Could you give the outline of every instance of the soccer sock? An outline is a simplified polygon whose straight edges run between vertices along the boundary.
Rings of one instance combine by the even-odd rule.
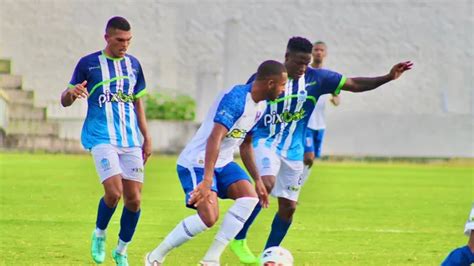
[[[235,239],[237,240],[241,240],[246,238],[247,233],[250,227],[253,223],[253,222],[261,210],[262,208],[262,206],[259,202],[255,207],[253,211],[243,226],[243,227],[240,232],[236,235]]]
[[[107,206],[105,202],[103,197],[99,200],[98,210],[96,224],[96,236],[100,237],[105,235],[105,231],[110,220],[116,208],[116,207],[111,208]]]
[[[280,218],[280,216],[276,213],[272,223],[272,226],[271,231],[266,244],[265,249],[266,249],[273,246],[279,246],[286,234],[291,224],[291,221],[286,221]]]
[[[133,212],[129,210],[124,206],[122,214],[120,223],[121,225],[119,235],[119,245],[120,247],[120,241],[122,241],[126,243],[130,242],[132,238],[134,233],[140,216],[141,210],[137,211],[138,212]],[[117,246],[117,251],[122,254],[125,254],[121,252],[120,252],[118,247]]]
[[[117,252],[118,253],[123,255],[126,254],[127,247],[129,243],[130,242],[125,242],[120,239],[118,239],[118,242],[116,250]]]
[[[202,261],[215,262],[219,262],[222,253],[230,240],[232,240],[236,235],[242,228],[244,224],[251,214],[259,200],[258,198],[248,197],[243,197],[237,199],[232,207],[228,211],[225,216],[222,224],[217,234],[213,243],[207,252]]]
[[[208,229],[197,213],[184,219],[173,229],[159,245],[159,246],[152,251],[149,256],[150,261],[156,260],[162,264],[167,254],[173,249],[179,246],[188,241],[193,237],[198,234]]]

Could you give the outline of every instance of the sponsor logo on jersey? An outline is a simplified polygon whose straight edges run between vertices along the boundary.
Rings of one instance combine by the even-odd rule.
[[[226,136],[226,137],[231,138],[241,139],[245,138],[246,134],[247,134],[247,130],[241,129],[232,129]]]
[[[306,110],[302,109],[296,113],[292,113],[287,110],[280,114],[276,112],[272,112],[271,114],[266,114],[264,117],[264,125],[267,126],[270,124],[289,123],[301,120],[305,117],[305,111]]]
[[[99,94],[98,100],[99,106],[102,107],[104,103],[109,102],[125,102],[123,103],[133,102],[134,100],[134,95],[132,94],[126,94],[121,91],[116,92],[118,93],[113,93],[107,90],[106,92],[100,95]]]

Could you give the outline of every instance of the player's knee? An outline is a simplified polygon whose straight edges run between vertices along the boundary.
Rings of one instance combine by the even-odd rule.
[[[115,207],[118,203],[121,197],[121,192],[117,190],[113,191],[109,191],[105,194],[104,199],[106,203],[109,207]]]
[[[131,211],[136,212],[140,210],[141,201],[140,197],[138,197],[131,199],[127,199],[125,203],[126,207]]]
[[[209,228],[211,228],[217,221],[219,217],[219,215],[217,214],[206,214],[208,215],[200,216],[200,217],[204,224]]]
[[[296,204],[288,204],[290,205],[280,206],[279,211],[280,217],[288,221],[291,220],[296,210]]]

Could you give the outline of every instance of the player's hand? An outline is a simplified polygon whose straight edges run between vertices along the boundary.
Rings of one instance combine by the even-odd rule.
[[[81,83],[79,83],[74,86],[74,88],[70,89],[69,93],[70,92],[75,98],[86,98],[90,95],[89,94],[87,91],[87,86],[86,88],[87,82],[87,80],[85,80]]]
[[[146,164],[147,161],[150,156],[151,156],[152,152],[152,146],[151,142],[149,138],[145,138],[142,147],[142,152],[143,164]]]
[[[413,65],[414,64],[410,61],[405,61],[407,62],[402,62],[395,65],[394,65],[390,71],[389,75],[392,81],[400,77],[403,73],[404,72],[411,69]]]
[[[261,204],[263,208],[267,208],[269,206],[269,202],[268,193],[265,186],[262,181],[263,180],[259,179],[255,181],[255,188],[258,196],[260,200],[260,204]]]
[[[338,106],[340,103],[340,99],[339,95],[333,95],[330,100],[330,101],[334,106]]]
[[[206,201],[211,204],[214,202],[210,199],[211,193],[212,180],[211,182],[204,180],[203,181],[199,183],[197,187],[190,193],[191,197],[188,202],[188,205],[193,205],[194,207],[198,207],[198,206]]]

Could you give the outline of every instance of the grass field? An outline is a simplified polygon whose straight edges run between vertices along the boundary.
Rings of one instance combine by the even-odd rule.
[[[465,244],[468,239],[461,234],[474,197],[473,191],[474,167],[471,161],[460,163],[440,163],[420,164],[398,163],[351,163],[319,162],[314,170],[310,179],[303,189],[293,225],[282,245],[289,249],[295,257],[295,265],[438,265],[451,249]],[[0,154],[0,265],[93,265],[89,253],[90,235],[94,226],[97,202],[103,193],[89,155]],[[134,240],[129,249],[130,265],[142,265],[143,254],[155,247],[180,220],[194,212],[183,207],[183,194],[175,173],[175,157],[154,156],[148,163],[142,205],[142,214]],[[214,227],[171,253],[167,259],[167,265],[195,265],[202,257],[217,231]],[[250,248],[256,252],[262,251],[274,213],[276,201],[272,200],[270,209],[262,212],[249,234]],[[121,206],[113,217],[108,230],[108,253],[115,247],[121,210]],[[230,251],[226,250],[222,258],[222,265],[240,265]],[[230,206],[231,201],[221,201],[221,213]],[[105,265],[112,265],[112,259],[108,255]]]

